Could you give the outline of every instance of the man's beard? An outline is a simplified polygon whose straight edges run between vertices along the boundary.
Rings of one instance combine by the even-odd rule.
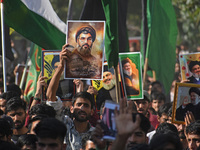
[[[200,78],[200,74],[193,73],[193,76],[196,78]]]
[[[102,82],[103,84],[103,87],[107,90],[108,90],[112,89],[115,85],[115,79],[111,79],[111,82],[108,84],[104,84],[106,83]]]
[[[19,125],[15,125],[15,129],[21,129],[25,124],[25,118],[22,122],[18,120],[14,122],[14,124],[17,123],[19,123]]]
[[[73,116],[75,119],[76,120],[79,122],[85,122],[89,120],[91,116],[89,115],[85,112],[81,110],[80,111],[76,110],[74,110],[73,115]],[[85,118],[81,118],[79,115],[82,113],[85,114]]]
[[[131,76],[132,75],[132,71],[128,71],[124,69],[123,71],[126,75]]]
[[[81,46],[79,44],[78,47],[78,51],[81,55],[86,56],[91,55],[91,50],[92,44],[90,47],[88,44],[85,44]],[[88,46],[88,48],[82,48],[86,45]]]

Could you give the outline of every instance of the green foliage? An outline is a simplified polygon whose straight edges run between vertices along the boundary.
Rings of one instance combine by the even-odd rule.
[[[196,47],[200,44],[200,22],[200,1],[198,0],[174,0],[172,1],[176,11],[177,17],[177,21],[179,30],[179,34],[178,41],[179,43],[184,40],[187,40],[190,44],[190,50],[196,51]]]

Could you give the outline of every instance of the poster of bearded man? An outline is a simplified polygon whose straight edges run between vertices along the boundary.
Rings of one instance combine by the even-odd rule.
[[[105,22],[103,21],[68,21],[67,24],[67,28],[66,41],[69,45],[66,49],[68,50],[67,55],[68,59],[66,60],[65,69],[65,79],[90,79],[97,80],[102,79],[102,70],[104,58],[104,46]]]
[[[123,80],[122,80],[124,84],[125,94],[127,98],[127,99],[131,100],[136,99],[142,99],[143,97],[142,77],[141,60],[141,53],[139,52],[130,52],[128,53],[120,53],[119,56],[121,65],[121,75]]]
[[[187,54],[181,54],[179,55],[180,67],[182,81],[183,81],[187,83],[189,83],[200,84],[200,53],[191,53]]]

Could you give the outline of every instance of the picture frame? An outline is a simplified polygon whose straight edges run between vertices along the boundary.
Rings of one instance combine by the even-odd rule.
[[[185,124],[184,118],[186,114],[188,111],[192,112],[196,120],[200,118],[199,115],[200,117],[200,98],[199,96],[200,86],[199,84],[181,83],[176,83],[175,85],[175,89],[173,105],[172,116],[172,122],[178,124]]]
[[[68,20],[67,23],[66,43],[70,44],[66,47],[69,53],[69,59],[66,60],[64,72],[64,78],[67,79],[71,79],[92,80],[99,80],[103,78],[102,74],[104,58],[104,50],[105,28],[105,21],[78,21]]]
[[[184,81],[188,81],[190,83],[200,84],[200,81],[199,81],[194,78],[198,78],[200,77],[200,73],[195,76],[194,72],[192,70],[193,67],[191,66],[195,66],[197,63],[200,67],[200,52],[195,52],[197,53],[180,54],[179,55],[180,70],[181,72],[181,79]]]
[[[143,99],[143,91],[142,76],[142,72],[141,57],[141,53],[139,52],[128,52],[126,53],[119,53],[120,63],[120,70],[124,87],[125,94],[128,100],[141,99]]]

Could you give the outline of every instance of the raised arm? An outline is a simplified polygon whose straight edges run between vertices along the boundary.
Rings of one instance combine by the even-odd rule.
[[[59,82],[62,72],[63,72],[64,68],[65,59],[69,59],[70,55],[71,55],[71,51],[67,50],[67,46],[70,44],[66,44],[62,47],[62,51],[60,53],[60,62],[50,82],[47,90],[46,97],[47,95],[47,100],[50,101],[54,101],[58,100],[56,98],[56,92],[58,88]]]

